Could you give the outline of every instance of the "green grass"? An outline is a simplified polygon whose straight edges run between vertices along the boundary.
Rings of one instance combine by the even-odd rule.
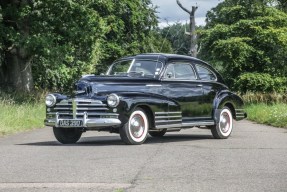
[[[45,117],[45,105],[43,99],[43,95],[40,94],[36,95],[31,94],[27,95],[17,95],[13,93],[6,93],[0,92],[0,135],[6,135],[29,130],[37,128],[45,127],[43,121]]]
[[[14,133],[19,132],[26,131],[31,129],[44,127],[44,125],[43,121],[45,117],[45,105],[41,103],[42,104],[8,104],[2,103],[0,102],[0,135],[5,135]]]
[[[270,125],[274,126],[279,127],[287,128],[287,104],[273,104],[269,105],[265,104],[251,104],[247,105],[245,109],[248,114],[248,119],[252,121],[254,121],[258,123]]]

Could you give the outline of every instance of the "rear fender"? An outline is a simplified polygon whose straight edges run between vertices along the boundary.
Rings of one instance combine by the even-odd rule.
[[[243,109],[244,103],[242,99],[237,95],[236,94],[226,90],[223,91],[218,93],[214,101],[214,109],[213,113],[215,122],[218,123],[219,121],[220,114],[223,107],[227,106],[231,110],[233,118],[237,120],[240,120],[245,118],[246,116],[246,114]],[[240,114],[242,113],[244,114],[243,117],[237,115]]]

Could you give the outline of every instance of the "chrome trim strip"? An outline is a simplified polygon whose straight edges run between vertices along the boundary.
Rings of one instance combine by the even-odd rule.
[[[162,119],[175,118],[182,118],[182,116],[155,116],[155,119]]]
[[[182,120],[180,119],[178,120],[163,120],[155,121],[155,123],[163,123],[176,122],[182,122]]]
[[[76,110],[89,110],[87,111],[94,110],[108,110],[108,108],[78,108],[77,106]]]
[[[168,124],[166,125],[158,125],[154,126],[157,128],[155,129],[169,128],[178,128],[182,127],[182,124]]]
[[[186,123],[182,123],[183,128],[184,127],[193,126],[202,126],[215,125],[215,122],[211,121],[204,121],[206,122],[202,121],[204,122],[198,122]]]
[[[87,113],[88,115],[93,116],[97,115],[102,116],[119,116],[119,114],[115,113]],[[50,112],[46,114],[49,115],[55,115],[57,113],[60,115],[73,115],[72,112],[70,113],[53,112]],[[78,115],[84,115],[84,113],[75,113]]]
[[[75,105],[77,105],[74,99],[72,101],[73,115],[74,120],[76,117],[77,110],[77,106]]]
[[[90,104],[86,103],[88,104],[77,104],[77,106],[107,106],[104,104]]]
[[[173,112],[155,112],[155,115],[159,115],[168,114],[180,114],[183,112],[177,111]]]
[[[145,86],[150,87],[161,87],[163,85],[157,84],[148,84]]]
[[[55,105],[58,106],[72,106],[72,104],[66,103],[68,104],[63,103],[59,103]]]
[[[53,109],[55,110],[73,110],[73,108],[60,108],[56,107],[56,108]]]
[[[115,113],[86,113],[90,116],[94,116],[96,115],[103,116],[119,116],[119,114]],[[77,113],[77,115],[82,115],[85,113]]]

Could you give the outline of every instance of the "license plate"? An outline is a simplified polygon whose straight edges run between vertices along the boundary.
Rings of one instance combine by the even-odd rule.
[[[59,120],[59,127],[82,127],[83,125],[83,121],[81,120]]]

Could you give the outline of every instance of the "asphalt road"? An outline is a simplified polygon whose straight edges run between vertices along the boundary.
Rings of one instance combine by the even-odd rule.
[[[261,191],[287,191],[287,130],[260,125],[245,121],[237,122],[231,138],[224,140],[213,140],[209,130],[189,129],[174,133],[168,133],[164,138],[148,138],[145,144],[140,146],[128,146],[123,144],[118,135],[109,133],[87,132],[77,145],[62,145],[56,142],[50,128],[41,129],[6,137],[0,138],[0,192],[52,192],[59,191],[63,192],[110,191],[114,192],[133,191],[157,192],[162,191],[194,191],[203,192],[218,191],[223,192],[228,191],[243,192]]]

